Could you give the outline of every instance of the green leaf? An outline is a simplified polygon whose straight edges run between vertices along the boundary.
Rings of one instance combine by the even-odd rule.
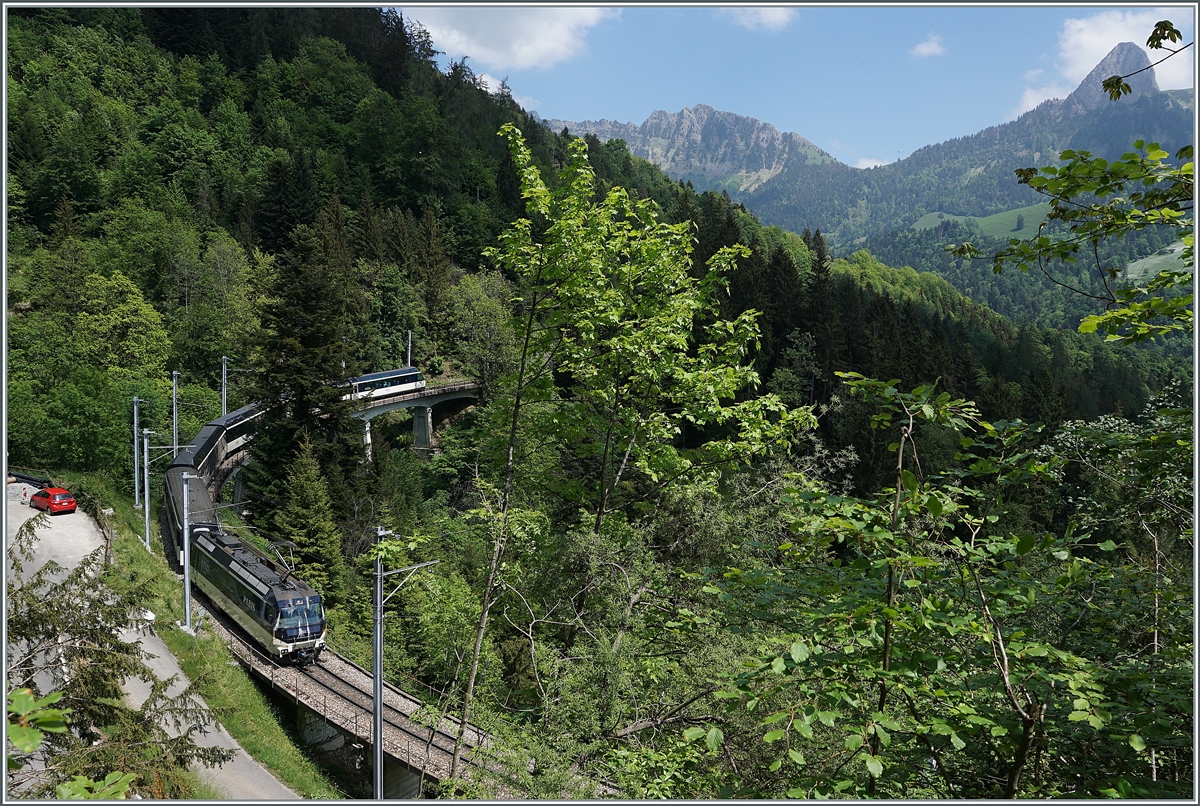
[[[1016,552],[1018,555],[1022,555],[1026,554],[1034,548],[1035,542],[1035,537],[1030,534],[1022,535],[1017,538]]]
[[[705,729],[698,727],[692,727],[684,730],[683,732],[683,736],[686,741],[694,741],[704,736],[705,734]]]
[[[705,744],[709,750],[715,752],[723,742],[724,738],[723,732],[718,727],[712,727],[707,733],[705,739]]]
[[[809,652],[803,641],[795,641],[790,648],[790,654],[792,659],[796,664],[800,664],[809,657]]]
[[[1098,548],[1103,551],[1112,551],[1116,549],[1116,544],[1111,540],[1107,540],[1099,544]]]
[[[1128,741],[1131,747],[1138,752],[1143,752],[1146,748],[1146,744],[1143,738],[1137,734],[1133,734],[1129,736]]]
[[[873,755],[869,755],[865,757],[865,762],[868,773],[873,777],[877,778],[882,774],[883,768],[883,764],[879,757]]]
[[[846,749],[850,751],[854,751],[861,747],[864,742],[863,737],[859,734],[851,734],[846,737],[845,744]]]
[[[786,667],[786,663],[783,657],[777,657],[772,660],[771,667],[772,671],[777,674],[782,674]]]
[[[803,754],[799,751],[795,749],[788,749],[788,757],[796,764],[801,766],[805,765],[805,760]]]
[[[935,518],[941,516],[943,512],[943,508],[941,500],[935,495],[930,495],[927,499],[926,503],[929,511]]]
[[[909,492],[914,492],[917,488],[917,480],[915,476],[912,472],[905,469],[901,471],[901,477],[903,485]]]
[[[763,738],[764,742],[771,743],[778,740],[783,737],[787,732],[783,729],[776,729],[765,734]]]
[[[782,760],[775,760],[769,765],[768,770],[770,772],[776,772],[782,765]]]
[[[21,753],[32,753],[41,745],[45,735],[35,728],[12,724],[10,723],[7,730],[8,739]]]

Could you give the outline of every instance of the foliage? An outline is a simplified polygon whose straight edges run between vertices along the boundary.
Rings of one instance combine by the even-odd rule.
[[[743,629],[756,624],[779,624],[781,648],[729,678],[732,703],[762,714],[763,741],[780,748],[760,785],[762,795],[829,796],[835,793],[903,797],[920,792],[950,797],[1098,794],[1122,780],[1165,794],[1171,787],[1164,777],[1150,785],[1145,729],[1153,720],[1144,716],[1148,705],[1161,719],[1157,740],[1168,747],[1185,740],[1191,727],[1177,692],[1185,670],[1162,660],[1157,680],[1162,684],[1146,687],[1143,661],[1112,650],[1123,640],[1132,614],[1145,612],[1152,589],[1145,568],[1101,561],[1113,542],[1099,542],[1076,521],[1060,536],[1021,520],[1014,504],[1046,485],[1054,486],[1062,460],[1041,457],[1027,448],[1026,427],[976,420],[969,407],[925,388],[898,393],[893,383],[852,379],[853,389],[880,405],[875,421],[882,428],[900,416],[895,484],[869,499],[835,495],[799,478],[793,488],[793,538],[779,546],[781,564],[760,569],[731,569],[711,584]],[[915,422],[944,422],[960,430],[974,422],[981,437],[963,437],[961,463],[951,474],[925,475],[911,439]],[[1171,644],[1177,660],[1187,652],[1186,636]],[[1113,742],[1107,746],[1098,743],[1100,731]]]
[[[612,142],[552,133],[459,61],[440,71],[429,34],[391,9],[14,9],[9,19],[9,446],[14,462],[101,471],[124,520],[131,453],[129,397],[139,396],[141,424],[162,434],[170,428],[169,370],[182,370],[183,438],[216,414],[221,355],[257,376],[235,375],[230,405],[267,399],[274,410],[254,440],[250,507],[265,534],[297,542],[305,576],[339,600],[330,610],[331,642],[360,661],[369,657],[373,528],[394,529],[385,560],[395,567],[439,559],[388,602],[384,663],[388,678],[493,733],[492,756],[525,790],[548,798],[604,779],[632,797],[815,794],[834,796],[1176,795],[1190,785],[1190,430],[1179,364],[1157,350],[1055,329],[1101,311],[1055,282],[1102,297],[1110,277],[1053,257],[1035,293],[1029,273],[984,274],[941,250],[946,240],[985,242],[968,222],[849,244],[851,238],[940,209],[1010,210],[1035,194],[1006,178],[1019,149],[1073,148],[1078,160],[1047,177],[1063,200],[1126,216],[1123,237],[1080,241],[1108,269],[1167,244],[1191,213],[1162,228],[1112,200],[1182,192],[1182,167],[1148,149],[1119,177],[1093,157],[1126,128],[1165,143],[1176,111],[1160,96],[1056,124],[1053,106],[997,130],[978,181],[958,182],[963,164],[981,164],[976,139],[931,146],[895,167],[808,166],[762,188],[755,214],[719,191],[699,194]],[[149,721],[87,698],[137,661],[86,623],[117,624],[117,607],[167,583],[140,570],[79,605],[68,628],[112,655],[74,670],[71,731],[105,730],[101,746],[51,733],[43,747],[68,746],[58,783],[101,769],[101,750],[147,741],[167,769],[186,764],[187,748],[160,741]],[[410,330],[413,362],[432,380],[472,378],[483,386],[480,402],[439,425],[437,456],[415,456],[402,412],[374,420],[372,461],[363,461],[360,425],[340,403],[346,377],[405,364]],[[166,636],[214,703],[241,700],[204,646]],[[13,612],[66,618],[30,589]],[[1086,221],[1062,218],[1041,230],[1056,245]],[[279,739],[247,725],[242,737],[268,755]],[[759,223],[784,208],[792,215],[799,235]],[[183,793],[184,781],[164,773],[164,794]],[[1087,188],[1111,180],[1114,193],[1097,201]]]
[[[1084,151],[1065,151],[1059,156],[1067,164],[1018,171],[1019,181],[1050,197],[1051,211],[1046,220],[1062,222],[1069,230],[1067,237],[1055,238],[1040,232],[1036,239],[1015,240],[991,258],[995,272],[1010,264],[1024,271],[1051,258],[1073,263],[1082,248],[1095,249],[1099,242],[1151,227],[1170,229],[1184,244],[1184,267],[1194,264],[1191,207],[1194,192],[1192,146],[1184,146],[1176,155],[1176,160],[1189,160],[1178,166],[1167,163],[1168,153],[1155,144],[1137,140],[1133,150],[1112,163]],[[1111,310],[1086,317],[1080,325],[1081,332],[1106,331],[1110,340],[1140,341],[1176,331],[1192,332],[1191,294],[1158,294],[1188,284],[1191,272],[1162,271],[1146,285],[1109,291],[1105,298]],[[965,243],[954,251],[961,256],[974,257],[979,254],[972,244]]]
[[[166,693],[173,680],[160,681],[142,662],[143,651],[138,643],[124,643],[119,637],[134,612],[140,612],[144,601],[136,579],[110,586],[115,570],[103,568],[103,550],[91,553],[69,572],[50,559],[28,575],[23,565],[33,559],[38,529],[46,526],[46,516],[40,514],[22,524],[6,552],[12,572],[6,580],[7,645],[6,664],[12,685],[32,692],[26,697],[15,697],[11,704],[19,711],[43,703],[56,705],[59,714],[71,714],[65,726],[35,719],[23,728],[64,728],[39,737],[26,730],[15,733],[19,748],[37,761],[9,769],[9,786],[35,797],[57,790],[62,795],[116,795],[123,787],[156,797],[188,796],[192,786],[185,769],[194,762],[212,766],[230,758],[227,749],[198,747],[194,739],[211,724],[212,716],[195,702],[191,686],[172,697]],[[127,707],[121,685],[126,677],[137,677],[149,684],[150,693],[139,709]],[[99,771],[108,776],[97,785],[90,778]],[[43,686],[59,696],[42,697]]]
[[[282,504],[273,516],[269,533],[275,539],[291,542],[294,553],[296,575],[310,584],[332,605],[336,604],[343,590],[345,573],[340,532],[335,524],[326,480],[322,477],[311,441],[305,439],[287,469],[282,492]]]

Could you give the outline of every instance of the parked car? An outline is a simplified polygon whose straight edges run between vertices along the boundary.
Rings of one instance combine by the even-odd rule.
[[[72,513],[76,511],[76,501],[68,490],[56,486],[35,492],[30,498],[29,503],[31,507],[47,511],[51,515],[65,512]]]

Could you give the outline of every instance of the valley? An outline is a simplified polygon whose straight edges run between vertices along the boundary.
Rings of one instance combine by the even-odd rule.
[[[121,681],[144,668],[118,627],[152,605],[160,637],[221,719],[244,722],[238,741],[305,797],[363,796],[372,767],[366,677],[420,693],[413,719],[439,726],[437,775],[418,781],[423,796],[453,799],[845,799],[849,800],[1191,798],[1195,784],[1192,285],[1155,272],[1192,261],[1192,94],[1160,91],[1143,49],[1119,44],[1072,90],[1013,119],[865,170],[841,163],[815,141],[704,103],[653,114],[645,123],[546,121],[399,9],[347,6],[8,8],[7,462],[69,485],[82,510],[111,520],[113,555],[85,576],[7,580],[9,659],[31,646],[63,647],[43,669],[10,678],[38,698],[61,692],[70,717],[37,748],[10,743],[10,780],[46,796],[75,778],[125,780],[129,797],[205,798],[224,786],[178,772],[215,757],[192,730],[164,739],[158,717],[179,705],[162,691],[137,704],[119,697]],[[208,508],[218,528],[279,553],[281,582],[319,593],[328,644],[362,673],[345,749],[321,754],[330,731],[276,707],[274,666],[244,676],[212,624],[181,630],[183,586],[167,562],[177,525],[163,509],[168,465],[195,440],[224,468]],[[395,370],[427,384],[421,398],[379,397],[368,429],[347,387],[365,375]],[[567,42],[566,9],[513,8],[470,24],[543,25]],[[218,424],[253,403],[252,439]],[[932,38],[895,49],[912,63],[943,46]],[[1126,73],[1131,93],[1109,102],[1103,79]],[[464,772],[469,725],[485,733]],[[597,40],[621,21],[595,13]],[[1164,147],[1124,158],[1139,137]]]

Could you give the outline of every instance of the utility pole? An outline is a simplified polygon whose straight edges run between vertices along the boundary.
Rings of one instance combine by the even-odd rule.
[[[227,413],[227,364],[228,356],[222,355],[222,374],[221,397],[221,412],[224,417]]]
[[[373,644],[373,701],[374,791],[375,799],[384,800],[383,749],[383,726],[382,711],[383,691],[382,678],[383,666],[382,661],[383,577],[381,557],[377,550],[374,567],[374,637]],[[377,549],[384,536],[392,536],[393,532],[377,526],[375,542]]]
[[[412,367],[411,356],[411,346],[412,348],[411,330],[407,330],[407,351],[406,366]]]
[[[149,436],[157,433],[144,429],[142,430],[143,440],[143,493],[145,532],[145,545],[147,550],[151,552],[150,533],[150,520],[149,461]]]
[[[382,571],[382,559],[377,550],[375,559],[374,614],[373,702],[374,706],[373,740],[374,746],[374,795],[376,800],[384,800],[383,719],[382,712],[383,698],[382,635],[383,607],[393,594],[399,591],[417,570],[436,564],[439,560],[430,561],[386,572]],[[384,577],[394,575],[403,572],[409,573],[385,599],[382,594]],[[383,537],[393,535],[393,531],[380,526],[375,531],[377,548],[382,541]]]
[[[139,426],[139,409],[138,404],[142,400],[135,395],[133,398],[133,459],[134,499],[135,507],[140,505],[139,484],[140,477],[138,444]]]
[[[172,371],[172,399],[173,421],[173,457],[177,455],[178,451],[178,412],[177,383],[178,377],[181,373],[178,371]]]
[[[184,601],[185,619],[184,628],[186,632],[192,633],[191,613],[190,608],[191,601],[190,580],[190,545],[189,522],[189,480],[202,478],[199,476],[185,472],[181,474],[183,505],[182,532],[181,536],[183,552],[184,590]]]

